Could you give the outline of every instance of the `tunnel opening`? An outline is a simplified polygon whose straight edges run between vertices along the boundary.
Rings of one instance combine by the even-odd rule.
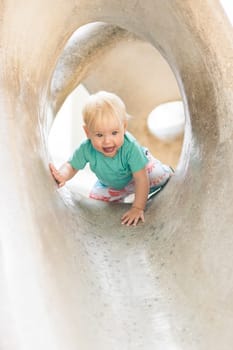
[[[54,109],[56,117],[50,130],[48,146],[51,159],[57,167],[66,162],[76,148],[86,137],[83,130],[82,109],[89,95],[100,90],[110,91],[120,96],[126,105],[127,111],[132,117],[129,122],[128,129],[142,145],[149,148],[153,156],[175,169],[179,162],[184,140],[184,125],[181,126],[181,130],[172,137],[165,137],[161,138],[153,132],[148,122],[153,111],[161,105],[170,104],[176,102],[182,103],[180,91],[174,74],[166,61],[154,46],[122,28],[101,22],[87,24],[77,29],[67,43],[62,54],[59,59],[51,82],[51,91],[54,102]],[[84,170],[79,172],[73,179],[69,181],[68,186],[71,190],[75,188],[75,192],[88,198],[90,189],[96,181],[96,177],[90,170],[88,166]],[[173,124],[177,113],[175,108],[167,113],[174,113]],[[131,202],[132,196],[130,196],[126,203]]]

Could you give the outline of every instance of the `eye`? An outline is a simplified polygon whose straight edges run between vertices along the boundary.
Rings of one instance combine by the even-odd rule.
[[[99,133],[98,132],[95,136],[99,138],[100,138],[104,135],[100,133]]]
[[[113,130],[112,135],[114,135],[114,136],[118,134],[118,131],[114,131]]]

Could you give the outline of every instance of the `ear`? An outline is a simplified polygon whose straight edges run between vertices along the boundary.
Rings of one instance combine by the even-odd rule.
[[[128,125],[127,120],[125,120],[123,124],[124,132],[125,133]]]
[[[83,128],[87,137],[88,139],[90,134],[90,133],[86,125],[83,125]]]

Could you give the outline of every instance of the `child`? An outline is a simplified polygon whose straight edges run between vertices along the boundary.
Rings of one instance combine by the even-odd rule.
[[[90,198],[110,202],[122,202],[126,196],[135,192],[135,197],[131,207],[121,218],[121,223],[127,225],[136,225],[141,219],[144,223],[144,211],[149,194],[167,183],[173,172],[169,166],[163,164],[152,156],[147,149],[139,145],[135,138],[128,132],[126,131],[128,115],[123,101],[115,94],[103,91],[101,91],[90,96],[83,110],[84,128],[87,138],[75,151],[71,158],[58,170],[50,163],[50,169],[53,176],[59,187],[63,186],[69,180],[89,162],[91,170],[96,174],[98,180],[90,192]]]

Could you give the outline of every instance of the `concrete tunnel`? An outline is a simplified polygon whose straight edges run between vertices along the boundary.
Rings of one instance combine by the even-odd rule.
[[[17,1],[7,0],[1,3],[0,108],[1,219],[0,223],[1,241],[1,277],[0,348],[4,350],[27,350],[31,349],[68,350],[131,350],[231,350],[233,345],[233,286],[232,225],[233,163],[232,150],[233,44],[232,27],[219,0],[185,1],[177,0],[115,1],[97,0],[90,3],[83,0]],[[111,74],[113,49],[120,53],[125,46],[128,53],[136,45],[150,45],[160,52],[172,71],[179,88],[172,84],[162,90],[167,96],[158,95],[161,100],[181,96],[185,106],[186,120],[184,139],[175,175],[164,190],[148,204],[145,224],[129,228],[119,225],[119,218],[126,204],[106,204],[85,198],[68,188],[58,192],[49,172],[48,134],[54,119],[66,98],[81,82],[94,92],[102,87],[112,89],[120,94],[136,115],[132,127],[137,132],[153,102],[156,83],[155,79],[142,80],[143,90],[131,80],[126,78],[129,67],[122,65],[118,66],[118,80]],[[83,39],[72,36],[80,27],[93,23]],[[108,64],[104,75],[100,64],[104,59]],[[144,71],[138,70],[141,79]]]

